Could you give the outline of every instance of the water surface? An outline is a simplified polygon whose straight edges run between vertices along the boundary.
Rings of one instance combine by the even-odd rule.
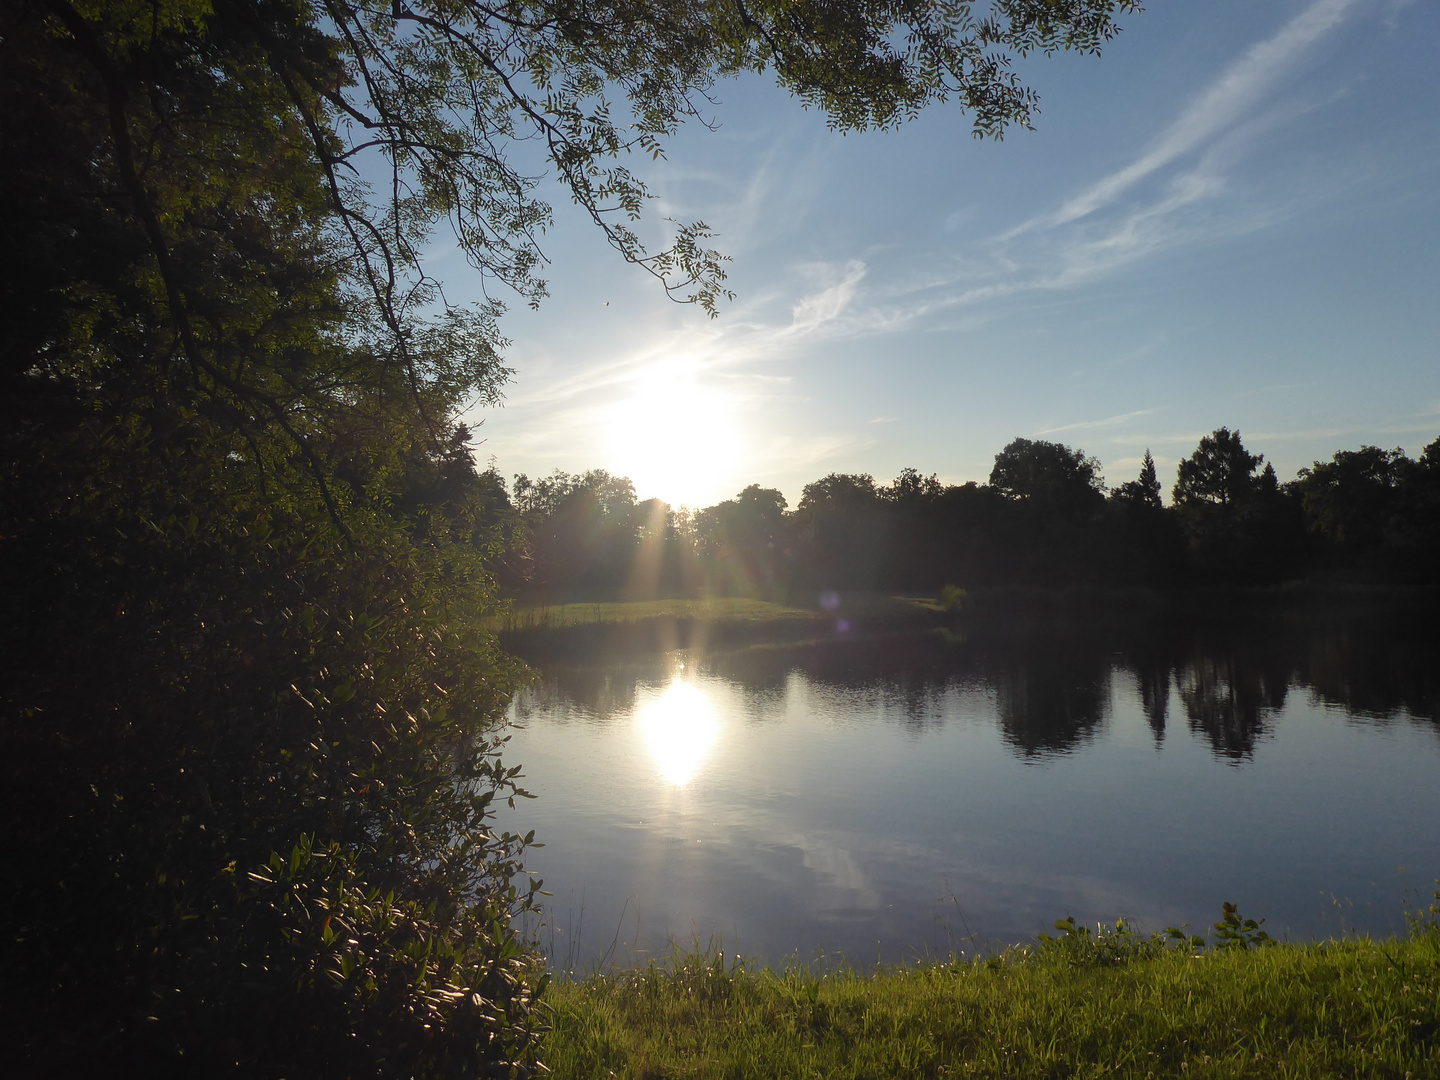
[[[1216,625],[1152,624],[1122,631],[1077,625],[1018,635],[928,635],[698,653],[672,652],[597,664],[541,663],[542,682],[515,700],[508,760],[521,763],[535,800],[521,804],[515,822],[546,844],[527,860],[552,895],[540,937],[558,961],[585,968],[605,956],[624,962],[666,952],[671,941],[711,943],[773,963],[837,955],[865,965],[1026,941],[1064,915],[1091,922],[1127,914],[1148,929],[1212,923],[1228,899],[1280,938],[1403,932],[1403,903],[1440,876],[1440,648],[1423,625],[1305,618]]]

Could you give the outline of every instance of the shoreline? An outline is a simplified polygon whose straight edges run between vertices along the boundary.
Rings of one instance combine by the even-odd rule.
[[[1381,617],[1422,620],[1440,608],[1440,589],[1309,582],[1277,587],[1156,590],[1076,587],[1061,590],[1002,588],[967,591],[957,608],[948,611],[935,596],[874,593],[842,594],[830,610],[755,599],[686,598],[652,601],[578,601],[515,608],[491,622],[502,647],[527,660],[582,659],[604,662],[620,657],[673,651],[754,646],[876,642],[920,634],[943,634],[958,638],[1023,636],[1084,626],[1115,630],[1140,623],[1158,626],[1225,624],[1230,626],[1300,618],[1307,622]]]

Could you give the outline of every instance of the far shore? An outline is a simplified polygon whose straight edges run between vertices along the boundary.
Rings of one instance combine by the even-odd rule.
[[[774,599],[739,597],[700,597],[635,600],[622,599],[512,600],[510,609],[490,621],[504,646],[525,657],[560,655],[598,658],[620,654],[783,642],[791,643],[867,639],[928,632],[1021,634],[1097,622],[1113,624],[1147,621],[1320,618],[1391,614],[1403,618],[1440,610],[1440,589],[1341,582],[1300,582],[1281,586],[1172,589],[1090,587],[969,589],[947,595],[861,591],[806,594]]]

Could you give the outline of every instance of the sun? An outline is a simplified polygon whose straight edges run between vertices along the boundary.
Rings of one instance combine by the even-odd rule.
[[[636,379],[633,392],[611,409],[605,420],[606,441],[615,472],[631,478],[641,498],[657,497],[674,506],[702,507],[726,497],[739,474],[743,446],[734,399],[722,392],[701,385],[695,365],[681,361],[655,366]]]

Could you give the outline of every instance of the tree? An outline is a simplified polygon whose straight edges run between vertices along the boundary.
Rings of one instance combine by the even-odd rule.
[[[1426,446],[1412,465],[1405,470],[1403,510],[1392,523],[1389,538],[1402,553],[1400,575],[1412,581],[1431,583],[1440,582],[1440,510],[1440,437]]]
[[[781,492],[751,484],[734,498],[701,510],[695,516],[696,553],[701,557],[707,570],[707,592],[720,595],[776,595],[781,586],[787,546],[786,500]]]
[[[1096,507],[1103,492],[1099,461],[1063,444],[1017,437],[998,453],[989,480],[990,486],[1010,499],[1064,513],[1076,513]]]
[[[1300,470],[1297,486],[1309,526],[1343,553],[1354,555],[1383,543],[1387,526],[1398,509],[1400,491],[1410,463],[1400,449],[1385,451],[1373,446],[1364,446],[1356,451],[1338,451],[1329,462],[1315,462],[1313,467]]]
[[[1256,490],[1256,470],[1264,460],[1263,455],[1254,455],[1245,450],[1238,431],[1233,433],[1223,427],[1200,439],[1196,452],[1179,464],[1172,499],[1176,505],[1188,507],[1204,504],[1228,507],[1240,502]]]
[[[1099,460],[1059,443],[1015,438],[996,455],[988,486],[1006,500],[997,521],[1006,534],[1007,560],[1016,579],[1033,584],[1071,584],[1094,577],[1098,565],[1097,552],[1102,539],[1097,526],[1105,505]]]
[[[943,487],[934,473],[927,477],[912,467],[905,467],[889,487],[880,491],[880,497],[903,507],[913,507],[934,502],[943,493]]]
[[[890,125],[950,95],[972,109],[979,135],[1029,122],[1034,98],[1006,66],[1011,56],[1063,47],[1093,50],[1112,35],[1126,0],[999,0],[979,18],[967,3],[781,0],[757,5],[376,3],[341,0],[17,0],[0,8],[0,233],[6,244],[0,341],[0,734],[7,740],[0,791],[8,822],[0,864],[12,927],[0,949],[0,979],[27,992],[0,1020],[9,1059],[33,1071],[347,1075],[524,1074],[535,1063],[534,978],[513,920],[534,898],[519,866],[526,841],[495,829],[492,806],[517,792],[490,730],[516,677],[484,627],[493,591],[485,560],[500,491],[474,471],[453,418],[463,404],[497,400],[505,380],[500,296],[464,309],[450,305],[420,255],[445,222],[490,291],[538,303],[549,207],[536,196],[542,176],[554,175],[624,257],[657,275],[675,296],[713,310],[724,293],[723,263],[701,222],[678,224],[653,252],[632,225],[648,195],[626,155],[659,153],[682,120],[699,117],[716,78],[764,69],[843,128]]]
[[[872,588],[885,568],[888,538],[888,508],[871,475],[832,473],[805,486],[792,520],[796,545],[796,570],[804,585],[831,590],[843,584],[855,588]]]
[[[1244,584],[1269,584],[1303,572],[1303,521],[1298,503],[1289,491],[1282,491],[1273,467],[1245,449],[1240,434],[1223,427],[1201,439],[1195,452],[1178,466],[1172,501],[1188,536],[1194,565],[1203,579]]]
[[[1302,470],[1291,486],[1302,504],[1307,527],[1318,546],[1322,566],[1391,580],[1421,582],[1435,580],[1434,553],[1440,542],[1440,443],[1437,439],[1413,462],[1398,448],[1388,451],[1372,446],[1334,453],[1332,459]]]
[[[1111,501],[1108,579],[1113,582],[1156,586],[1174,584],[1184,579],[1188,561],[1187,541],[1180,521],[1174,513],[1167,512],[1162,504],[1161,487],[1153,457],[1147,447],[1137,479],[1122,484],[1113,492]]]
[[[1144,455],[1140,472],[1136,480],[1123,483],[1114,493],[1115,497],[1137,508],[1155,511],[1162,509],[1161,488],[1153,458],[1148,447]]]
[[[557,470],[551,477],[532,483],[523,474],[515,480],[516,500],[526,512],[527,546],[532,571],[526,586],[557,590],[570,595],[611,596],[627,582],[632,572],[643,534],[650,529],[653,507],[637,506],[633,484],[627,477],[616,477],[601,468],[572,476]]]

